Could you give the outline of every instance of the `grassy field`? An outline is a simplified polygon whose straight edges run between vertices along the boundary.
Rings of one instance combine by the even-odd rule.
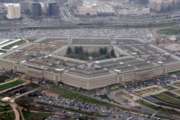
[[[156,106],[150,103],[143,100],[140,100],[137,102],[144,106],[146,106],[146,107],[156,111],[159,113],[157,115],[162,118],[165,118],[169,120],[170,119],[172,119],[171,115],[179,115],[180,113],[177,112],[173,110],[165,109],[161,107]]]
[[[135,91],[135,94],[142,97],[144,96],[151,95],[155,93],[164,91],[164,89],[162,87],[154,85],[154,86],[147,87],[142,89],[138,90]]]
[[[11,110],[10,106],[2,102],[0,102],[0,112],[3,112]]]
[[[103,101],[92,98],[87,96],[83,95],[80,93],[76,91],[69,90],[59,86],[52,85],[50,86],[50,90],[51,90],[66,98],[79,100],[80,101],[86,103],[88,103],[100,105],[110,106],[112,105],[108,103]]]
[[[0,50],[0,53],[6,53],[6,51],[4,50]]]
[[[174,96],[172,96],[166,93],[160,93],[162,94],[154,95],[154,97],[166,103],[168,103],[174,106],[180,106],[180,99]]]
[[[50,114],[50,113],[36,112],[23,112],[23,113],[25,120],[43,120],[49,116]]]
[[[150,103],[143,100],[138,100],[138,104],[139,102],[140,104],[150,108],[154,110],[159,110],[160,108]]]
[[[164,88],[168,90],[175,90],[176,88],[172,86],[165,86]]]
[[[167,73],[170,75],[177,74],[179,75],[180,74],[180,70],[175,71]]]
[[[23,40],[19,40],[21,41],[18,41],[12,44],[8,45],[4,47],[1,48],[7,50],[12,48],[12,47],[20,45],[25,43],[25,41]]]
[[[173,84],[175,86],[179,88],[180,88],[180,82],[177,82]]]
[[[0,91],[8,89],[14,87],[23,83],[25,82],[21,80],[15,80],[15,81],[4,83],[6,84],[1,84],[0,87]]]
[[[10,78],[9,76],[5,75],[1,75],[0,78],[0,84],[3,83]]]
[[[180,89],[177,89],[172,92],[174,92],[179,95],[178,96],[180,95]]]
[[[14,113],[12,112],[3,112],[5,113],[0,113],[0,120],[14,120]]]
[[[170,35],[176,35],[180,34],[180,28],[166,28],[168,29],[163,29],[159,30],[160,35],[161,34]]]

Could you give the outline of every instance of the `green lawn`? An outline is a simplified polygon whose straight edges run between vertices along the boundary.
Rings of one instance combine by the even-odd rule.
[[[25,120],[43,120],[49,116],[50,114],[50,113],[36,112],[23,112],[23,113]]]
[[[14,113],[12,112],[3,112],[5,113],[0,113],[0,120],[14,120],[15,116],[14,118]]]
[[[6,53],[6,51],[4,50],[0,50],[0,53]]]
[[[161,93],[157,95],[155,95],[153,96],[164,102],[171,104],[175,106],[180,106],[180,99],[177,98],[173,96],[171,96],[165,93]]]
[[[179,83],[174,83],[174,87],[175,86],[179,88],[180,88],[180,83],[178,82]]]
[[[169,90],[175,90],[176,88],[172,86],[166,86],[165,88]]]
[[[110,85],[110,90],[113,91],[119,90],[121,87],[120,85],[112,85],[111,87]]]
[[[21,41],[18,41],[12,44],[2,47],[2,49],[6,49],[4,50],[10,49],[15,46],[18,45],[20,45],[26,42],[23,40],[19,40]]]
[[[180,70],[178,70],[176,71],[171,72],[167,73],[170,75],[175,74],[180,74]]]
[[[6,106],[6,103],[4,103],[0,101],[0,109],[2,106]],[[0,98],[1,100],[1,96]]]
[[[12,82],[8,82],[4,84],[1,84],[0,87],[0,91],[8,89],[14,87],[23,83],[25,82],[21,80],[16,80]]]
[[[83,95],[80,93],[76,91],[69,90],[59,86],[51,85],[50,87],[50,91],[51,90],[57,93],[66,98],[79,100],[80,101],[86,103],[88,103],[100,105],[110,106],[112,105],[108,103],[103,101],[92,98],[87,96]]]
[[[11,110],[10,106],[4,103],[0,102],[0,112],[3,112]]]
[[[160,108],[150,103],[143,100],[139,100],[138,103],[140,103],[140,104],[150,108],[154,110],[159,110]]]
[[[0,83],[2,83],[6,80],[10,78],[9,76],[5,75],[1,75],[0,78]]]
[[[163,29],[159,30],[160,35],[161,34],[170,35],[176,35],[180,34],[180,28],[166,28],[168,29]]]
[[[143,100],[140,100],[137,102],[144,106],[146,106],[146,107],[156,111],[159,113],[157,115],[160,117],[168,119],[172,117],[169,115],[179,115],[179,113],[173,110],[165,109],[161,107],[156,106],[150,103]]]

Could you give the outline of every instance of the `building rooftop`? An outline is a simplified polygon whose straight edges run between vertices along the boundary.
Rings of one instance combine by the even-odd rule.
[[[124,72],[140,70],[151,68],[165,64],[171,63],[179,60],[177,56],[170,54],[164,50],[161,49],[151,44],[142,43],[141,41],[132,39],[115,39],[111,40],[105,39],[88,39],[82,38],[84,39],[75,39],[71,40],[63,39],[44,39],[36,41],[31,43],[27,43],[25,46],[18,49],[4,56],[3,59],[18,62],[27,66],[36,68],[50,70],[48,71],[61,72],[58,70],[66,70],[66,72],[79,76],[87,77],[100,76],[104,75],[109,74],[117,70],[121,72]],[[68,58],[61,53],[65,53],[67,46],[75,45],[74,44],[87,47],[93,47],[93,43],[98,48],[97,44],[104,46],[108,45],[112,46],[115,51],[120,56],[113,58],[98,60],[78,60],[75,58]],[[110,44],[115,43],[117,44]]]

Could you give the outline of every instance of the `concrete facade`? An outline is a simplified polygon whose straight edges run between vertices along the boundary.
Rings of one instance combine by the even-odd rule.
[[[118,84],[122,84],[126,82],[133,82],[143,80],[150,79],[154,77],[179,70],[180,70],[180,62],[179,62],[172,64],[164,65],[152,68],[144,69],[143,70],[131,71],[118,74],[115,72],[110,73],[108,74],[102,75],[95,77],[89,77],[79,76],[70,72],[67,71],[57,72],[47,70],[38,68],[36,67],[28,66],[21,64],[13,63],[9,61],[4,60],[1,60],[0,63],[0,69],[3,70],[14,70],[18,72],[22,72],[26,74],[28,76],[40,79],[45,79],[50,80],[56,82],[61,82],[68,85],[79,88],[87,89],[88,90],[105,87],[109,85]]]

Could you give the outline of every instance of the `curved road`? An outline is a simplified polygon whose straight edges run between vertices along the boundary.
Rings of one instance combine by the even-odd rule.
[[[13,102],[11,102],[10,105],[13,111],[14,111],[15,119],[16,120],[21,120],[20,117],[20,113],[19,113],[17,104]]]

